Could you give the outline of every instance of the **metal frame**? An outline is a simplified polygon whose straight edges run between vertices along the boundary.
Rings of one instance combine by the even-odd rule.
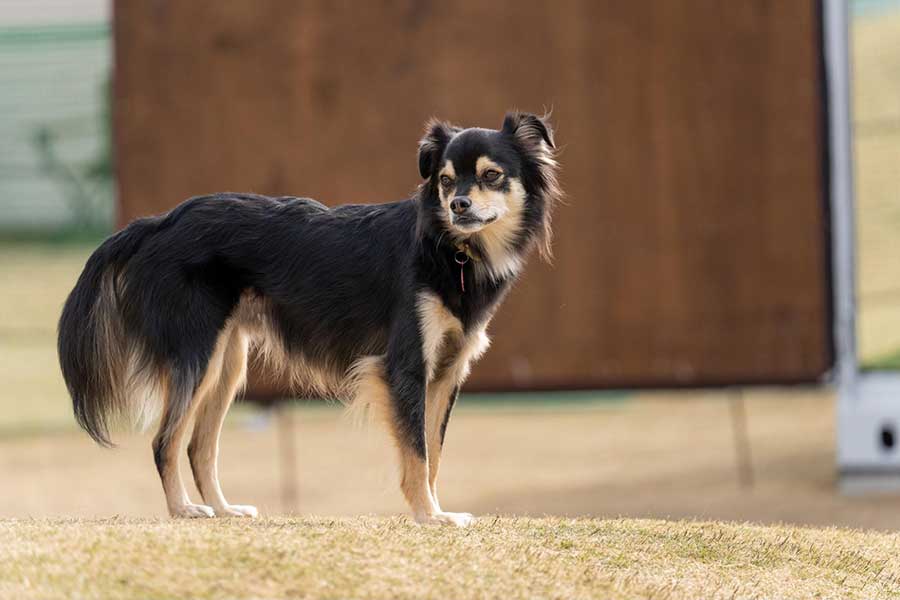
[[[859,371],[856,338],[856,252],[853,167],[853,145],[851,111],[850,20],[848,3],[844,0],[823,0],[824,49],[828,110],[830,199],[832,235],[832,262],[834,301],[835,381],[837,385],[837,457],[842,491],[849,493],[900,489],[900,374],[881,372],[867,373]]]

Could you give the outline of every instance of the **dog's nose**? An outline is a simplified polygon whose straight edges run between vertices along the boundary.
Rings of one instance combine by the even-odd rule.
[[[462,196],[454,197],[450,204],[451,210],[456,214],[461,214],[467,211],[471,206],[471,201],[468,197]]]

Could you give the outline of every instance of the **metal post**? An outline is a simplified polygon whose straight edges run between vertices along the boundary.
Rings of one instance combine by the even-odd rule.
[[[752,488],[754,484],[754,478],[750,440],[748,431],[747,416],[744,398],[744,389],[735,387],[729,403],[731,415],[733,436],[735,445],[738,480],[741,487]]]
[[[850,88],[851,82],[849,36],[849,12],[846,0],[824,0],[824,41],[828,110],[830,197],[832,236],[832,252],[834,303],[834,328],[836,359],[835,377],[840,391],[841,403],[855,399],[858,369],[856,339],[856,321],[855,230],[852,132]]]
[[[280,402],[276,408],[277,434],[281,467],[281,494],[282,512],[287,513],[292,513],[296,511],[298,506],[298,489],[295,432],[293,414],[290,406],[285,402]]]

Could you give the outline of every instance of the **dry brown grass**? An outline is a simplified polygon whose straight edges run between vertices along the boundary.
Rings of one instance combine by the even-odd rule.
[[[484,518],[469,530],[417,527],[404,519],[355,518],[351,519],[275,519],[199,522],[117,519],[93,521],[65,520],[0,521],[0,596],[18,600],[64,598],[577,598],[900,598],[900,535],[836,529],[805,529],[781,526],[763,527],[742,524],[619,519]]]

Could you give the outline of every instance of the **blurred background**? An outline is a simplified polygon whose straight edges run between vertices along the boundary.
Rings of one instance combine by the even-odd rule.
[[[494,513],[711,518],[897,529],[900,524],[900,496],[840,495],[835,457],[834,326],[828,117],[821,4],[814,0],[543,2],[430,1],[197,3],[189,1],[5,0],[0,6],[0,407],[0,516],[165,514],[149,444],[151,434],[120,434],[120,449],[101,450],[76,428],[57,364],[54,331],[62,304],[90,253],[104,237],[139,216],[164,212],[190,196],[218,191],[310,196],[329,204],[390,201],[407,197],[417,186],[416,145],[426,119],[434,115],[467,126],[499,127],[505,110],[553,111],[567,202],[555,215],[555,264],[533,262],[490,328],[495,344],[474,371],[449,429],[440,482],[442,503],[450,510]],[[257,371],[244,401],[232,411],[224,437],[220,474],[230,501],[257,503],[265,513],[344,514],[404,512],[389,450],[375,431],[358,431],[341,419],[341,409],[312,399],[286,401],[280,383]],[[850,5],[859,364],[864,370],[900,370],[900,0],[851,0]]]

